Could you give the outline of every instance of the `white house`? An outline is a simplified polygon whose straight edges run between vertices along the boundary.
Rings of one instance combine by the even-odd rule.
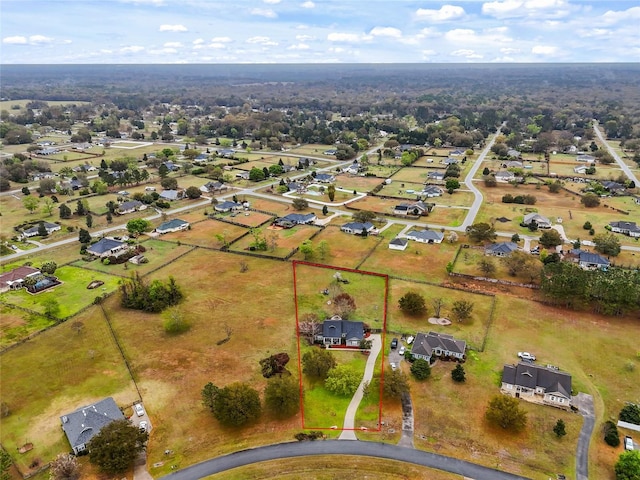
[[[155,229],[158,234],[163,234],[167,233],[180,231],[188,229],[190,224],[186,221],[179,219],[173,219],[163,223]]]
[[[412,230],[407,233],[406,236],[407,239],[415,241],[422,243],[441,243],[444,237],[444,234],[440,232],[432,230],[428,230]]]
[[[49,235],[54,232],[61,230],[61,226],[57,224],[48,222],[42,222],[47,233]],[[39,235],[39,225],[28,228],[22,232],[22,237],[31,237]]]
[[[514,173],[509,171],[499,171],[495,173],[495,178],[497,182],[507,183],[510,182],[515,181],[516,177]]]
[[[397,237],[395,238],[389,242],[389,249],[399,250],[402,251],[406,250],[407,246],[408,246],[408,242],[406,239]]]
[[[102,258],[112,256],[117,256],[121,254],[129,248],[128,244],[121,241],[106,237],[93,244],[87,248],[87,252],[94,255]]]
[[[369,222],[362,223],[360,222],[350,222],[341,226],[341,231],[351,234],[356,235],[362,235],[364,232],[369,233],[376,229],[373,224]]]
[[[231,201],[225,201],[216,205],[215,204],[214,210],[220,212],[226,212],[242,210],[242,204],[240,203],[235,202]]]
[[[621,233],[627,235],[631,237],[638,238],[640,237],[640,227],[635,224],[637,223],[633,222],[617,221],[619,222],[612,222],[609,224],[612,232]]]
[[[591,155],[583,154],[584,155],[579,155],[576,157],[576,161],[580,162],[591,163],[591,164],[595,163],[596,159],[595,157]]]
[[[440,196],[444,193],[443,192],[442,188],[439,187],[434,185],[426,185],[421,193],[421,194],[426,196],[427,198],[431,198]]]
[[[461,361],[465,360],[466,342],[462,340],[457,340],[451,335],[434,332],[428,332],[427,334],[421,333],[417,333],[414,341],[412,345],[411,353],[414,358],[421,358],[431,363],[433,357],[442,357],[455,359]]]
[[[553,368],[539,366],[528,363],[520,363],[516,365],[505,365],[503,369],[501,388],[501,393],[535,403],[549,405],[560,408],[567,409],[571,408],[571,400],[572,388],[570,375]]]
[[[551,228],[551,222],[548,218],[538,214],[539,213],[534,213],[536,212],[527,214],[523,217],[523,224],[528,226],[532,223],[534,223],[540,228],[544,229]]]

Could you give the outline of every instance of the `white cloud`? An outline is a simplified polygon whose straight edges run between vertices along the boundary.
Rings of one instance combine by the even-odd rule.
[[[315,8],[315,4],[313,1],[307,0],[309,1],[306,1],[300,5],[302,8],[311,9]]]
[[[363,37],[359,34],[347,33],[339,33],[333,32],[328,35],[327,38],[328,41],[335,42],[356,43],[362,41]]]
[[[226,48],[226,45],[223,43],[217,42],[213,42],[209,44],[208,43],[207,48],[216,49],[222,49]]]
[[[531,53],[535,55],[555,55],[558,51],[558,47],[555,46],[537,45],[531,49]]]
[[[168,24],[164,24],[159,26],[159,31],[164,32],[166,31],[171,32],[185,32],[189,30],[183,25],[179,24],[172,25]]]
[[[273,10],[269,9],[258,8],[254,8],[250,10],[251,15],[260,16],[268,18],[277,18],[277,15]]]
[[[54,43],[54,39],[43,35],[32,35],[28,37],[24,36],[12,36],[3,38],[2,43],[6,44],[19,45],[38,45],[49,44]],[[63,40],[56,43],[67,44],[72,43],[71,40]]]
[[[607,24],[611,24],[626,21],[630,21],[637,22],[640,18],[640,7],[633,7],[623,11],[608,11],[602,15],[602,20]]]
[[[505,55],[509,55],[520,52],[520,49],[508,47],[504,47],[500,49],[500,52]]]
[[[505,18],[513,16],[518,16],[522,15],[521,8],[523,6],[523,2],[519,0],[507,0],[503,1],[497,1],[484,3],[482,6],[482,12],[484,15],[493,16],[499,18]]]
[[[254,36],[254,37],[247,38],[246,43],[263,45],[264,46],[274,46],[278,45],[278,43],[265,36]]]
[[[396,28],[392,27],[375,27],[368,33],[372,36],[385,37],[399,38],[402,37],[402,31]]]
[[[341,53],[345,51],[345,49],[341,47],[331,47],[330,49],[329,47],[329,52],[334,53]]]
[[[512,18],[519,17],[540,18],[560,18],[569,15],[571,8],[566,0],[505,0],[503,1],[497,1],[487,2],[482,5],[482,13],[488,16],[492,16],[496,18]]]
[[[33,35],[29,37],[29,43],[33,45],[49,43],[50,43],[54,42],[52,38],[41,35]]]
[[[309,45],[303,43],[299,43],[299,44],[289,46],[289,47],[286,48],[289,50],[307,50],[310,48]]]
[[[470,29],[454,29],[446,32],[444,36],[446,40],[452,43],[462,44],[465,46],[471,45],[476,46],[480,45],[489,46],[497,46],[513,41],[513,39],[503,34],[506,30],[501,27],[489,29],[479,33]]]
[[[437,52],[433,50],[422,50],[421,53],[423,57],[429,57],[433,56],[437,54]]]
[[[159,6],[161,6],[165,4],[165,0],[120,0],[121,4],[122,3],[143,4]]]
[[[194,45],[200,45],[204,43],[204,40],[201,38],[197,39],[192,42]]]
[[[181,42],[165,42],[163,46],[166,48],[179,48],[183,46]]]
[[[451,52],[451,56],[462,57],[469,59],[479,59],[483,58],[483,55],[477,53],[473,50],[467,49],[461,49]]]
[[[7,37],[3,38],[2,43],[9,44],[14,44],[18,45],[23,44],[21,45],[27,44],[27,38],[23,36],[9,36],[11,37]]]
[[[214,43],[228,43],[232,41],[232,39],[228,37],[224,36],[226,37],[215,37],[211,39],[211,42]]]
[[[451,5],[443,5],[439,10],[427,9],[419,9],[414,13],[418,19],[422,19],[434,22],[441,22],[459,19],[465,15],[465,11],[463,7]]]
[[[311,35],[296,35],[296,39],[301,42],[307,42],[305,41],[315,40],[315,37]]]
[[[133,45],[134,46],[129,46],[121,48],[119,52],[126,53],[135,53],[146,50],[143,46],[139,46]]]

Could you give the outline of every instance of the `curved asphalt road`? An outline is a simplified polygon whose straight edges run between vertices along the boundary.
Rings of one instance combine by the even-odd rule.
[[[254,463],[279,459],[313,455],[356,455],[401,461],[457,474],[477,480],[526,480],[526,478],[464,461],[436,454],[389,444],[374,442],[331,440],[324,441],[285,443],[266,446],[248,450],[244,450],[220,457],[214,458],[172,473],[162,478],[168,480],[193,480],[198,479],[234,468]],[[345,468],[345,476],[349,472]]]

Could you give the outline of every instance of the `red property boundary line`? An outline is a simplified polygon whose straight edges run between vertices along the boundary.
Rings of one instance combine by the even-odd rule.
[[[384,290],[383,326],[382,330],[381,367],[381,375],[379,384],[378,429],[371,429],[368,431],[381,431],[382,425],[382,403],[384,379],[385,352],[384,348],[386,336],[387,318],[387,309],[389,286],[389,276],[385,274],[343,267],[332,266],[310,262],[295,260],[292,261],[293,275],[293,285],[295,308],[296,326],[297,348],[299,376],[299,390],[301,421],[301,425],[303,429],[319,430],[336,430],[340,431],[347,430],[361,430],[355,428],[351,429],[324,427],[309,427],[305,426],[304,413],[303,382],[301,359],[299,324],[299,315],[297,285],[297,265],[320,268],[326,270],[335,270],[383,278],[385,283]]]

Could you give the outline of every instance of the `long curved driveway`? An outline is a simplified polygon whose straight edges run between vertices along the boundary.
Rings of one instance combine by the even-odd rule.
[[[623,161],[617,153],[606,140],[604,136],[599,127],[599,123],[595,120],[593,124],[594,131],[602,144],[606,147],[609,152],[629,179],[633,181],[636,185],[640,185],[640,183],[638,179],[631,170],[629,166]]]
[[[376,442],[351,441],[339,440],[328,440],[324,441],[283,443],[245,450],[208,460],[175,472],[160,478],[168,480],[194,480],[235,468],[254,463],[280,459],[314,455],[353,455],[380,458],[405,462],[436,469],[460,475],[477,480],[526,480],[527,477],[519,476],[449,457],[399,446]],[[345,477],[349,472],[345,468]]]

